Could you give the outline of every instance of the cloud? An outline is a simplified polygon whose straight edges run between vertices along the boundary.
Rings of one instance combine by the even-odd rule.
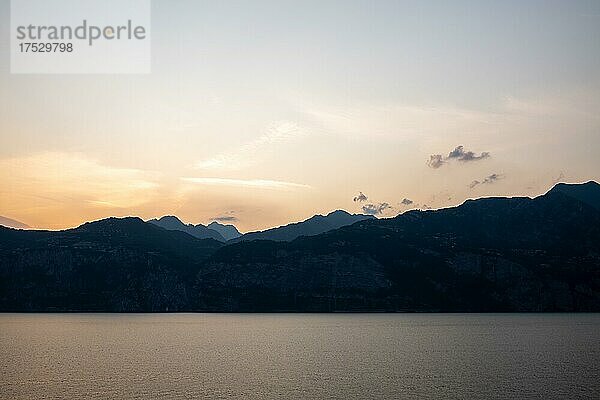
[[[489,184],[496,182],[498,180],[502,179],[503,177],[502,175],[494,173],[485,178],[483,182],[481,183],[486,184],[486,183]]]
[[[38,199],[59,204],[62,209],[69,210],[70,205],[65,204],[70,200],[77,201],[80,205],[84,203],[117,208],[127,208],[139,205],[152,200],[159,186],[159,176],[155,173],[141,170],[115,167],[102,164],[94,159],[79,153],[45,152],[18,158],[5,159],[0,161],[0,180],[7,183],[7,187],[19,187],[18,196]],[[34,200],[35,206],[40,204],[39,200]]]
[[[450,161],[455,160],[462,162],[466,162],[482,160],[490,157],[491,156],[489,152],[481,152],[479,155],[472,151],[465,151],[464,146],[458,145],[454,150],[450,151],[447,157],[443,157],[441,154],[437,154],[431,155],[429,160],[427,162],[428,166],[435,169],[439,168],[445,164]]]
[[[361,192],[359,192],[359,195],[353,198],[353,201],[356,202],[364,202],[368,200],[368,197],[364,194]]]
[[[370,102],[362,102],[351,104],[344,100],[343,105],[327,103],[316,106],[313,102],[305,102],[301,105],[311,120],[317,122],[318,126],[329,132],[336,132],[345,137],[364,138],[371,140],[375,137],[385,140],[402,140],[412,137],[416,134],[426,137],[434,137],[450,129],[461,132],[466,131],[471,131],[473,126],[479,127],[490,119],[489,114],[474,110],[455,108],[439,104],[435,105],[415,105],[394,103],[390,104],[374,104]]]
[[[85,220],[97,219],[110,215],[130,215],[152,206],[164,198],[162,174],[155,172],[107,165],[82,153],[60,152],[44,152],[0,160],[0,210],[6,210],[25,220],[33,227],[55,229],[74,226]]]
[[[232,210],[228,210],[230,211],[226,211],[219,215],[214,217],[210,218],[211,221],[222,222],[234,222],[238,221],[238,218],[234,215],[236,211]]]
[[[234,222],[238,221],[238,218],[234,216],[226,215],[224,216],[218,216],[211,218],[212,221],[221,222]]]
[[[246,187],[264,189],[277,189],[281,190],[298,189],[310,189],[311,186],[303,184],[282,181],[258,179],[235,179],[207,177],[193,178],[195,177],[183,177],[182,180],[187,182],[204,185],[222,186],[241,187]]]
[[[503,178],[504,176],[500,174],[498,174],[494,173],[486,177],[481,181],[477,180],[475,180],[468,186],[472,189],[480,185],[485,184],[492,184]]]
[[[404,198],[401,202],[401,204],[405,206],[409,206],[413,204],[414,202],[411,200],[407,198]]]
[[[379,215],[381,214],[388,209],[392,208],[389,204],[384,202],[384,203],[371,204],[367,204],[363,206],[362,205],[362,210],[365,214],[374,215]]]
[[[447,159],[456,159],[460,161],[474,161],[484,159],[490,156],[489,152],[483,152],[479,155],[476,155],[473,151],[464,151],[464,146],[460,145],[455,148],[454,150],[449,153]]]
[[[445,164],[445,162],[443,159],[442,155],[438,154],[439,155],[431,155],[429,160],[427,163],[428,166],[435,169],[439,168]]]
[[[272,123],[263,134],[233,150],[227,151],[202,160],[197,161],[194,165],[194,169],[207,170],[239,170],[255,164],[259,154],[267,154],[274,151],[275,146],[292,141],[307,134],[297,123],[289,121],[278,121]]]

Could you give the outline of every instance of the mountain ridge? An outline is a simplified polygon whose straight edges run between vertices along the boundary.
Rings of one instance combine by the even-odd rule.
[[[216,221],[213,221],[207,225],[208,228],[217,231],[226,241],[240,237],[242,234],[238,230],[233,224],[223,224]]]
[[[233,243],[242,241],[261,240],[290,241],[302,236],[313,236],[357,222],[368,219],[374,219],[374,216],[362,214],[352,214],[343,210],[335,210],[325,215],[317,214],[303,221],[288,224],[281,226],[268,229],[261,231],[249,232],[229,242]]]
[[[177,216],[168,215],[157,219],[152,219],[147,222],[165,229],[185,232],[199,239],[208,239],[208,238],[224,242],[227,240],[217,231],[209,228],[201,223],[196,225],[183,223]]]
[[[554,193],[559,192],[579,200],[600,210],[600,184],[592,180],[579,184],[559,183],[552,187],[547,193]]]
[[[225,244],[212,239],[198,239],[184,232],[166,230],[136,218],[112,218],[93,222],[65,231],[28,231],[0,228],[0,311],[203,311],[226,312],[274,311],[313,312],[350,311],[427,312],[600,311],[600,210],[573,195],[581,189],[576,185],[574,190],[551,190],[539,197],[497,197],[469,200],[458,206],[438,210],[408,211],[393,218],[364,220],[313,236],[302,236],[289,241],[256,240]],[[596,184],[587,189],[596,192]]]

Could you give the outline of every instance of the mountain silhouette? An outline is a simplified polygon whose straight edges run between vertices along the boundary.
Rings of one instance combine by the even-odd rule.
[[[28,225],[16,220],[2,216],[0,216],[0,226],[1,226],[18,229],[29,229],[30,227]]]
[[[207,227],[221,234],[221,235],[225,240],[229,240],[237,238],[241,236],[241,234],[235,226],[230,224],[222,224],[216,221],[212,221]]]
[[[356,214],[351,214],[342,210],[337,210],[325,215],[316,215],[304,221],[262,231],[247,233],[236,239],[231,241],[234,242],[258,240],[291,241],[302,236],[313,236],[367,219],[374,219],[375,217],[370,215]]]
[[[219,232],[204,225],[200,224],[196,225],[190,224],[184,224],[177,216],[164,216],[159,219],[154,219],[147,221],[150,223],[161,227],[168,230],[172,230],[181,231],[190,234],[190,235],[200,239],[213,239],[223,242],[227,241]]]
[[[550,191],[550,193],[554,193],[559,192],[583,202],[599,210],[600,210],[600,184],[590,180],[589,182],[581,184],[574,184],[560,183],[554,186]]]
[[[0,227],[0,309],[7,310],[67,311],[72,310],[105,311],[129,311],[134,310],[159,311],[183,309],[189,306],[185,283],[194,280],[198,265],[223,244],[213,239],[198,239],[184,232],[167,230],[135,218],[113,218],[87,223],[77,228],[61,231],[44,231],[18,230]]]
[[[459,206],[440,210],[410,211],[389,219],[367,219],[313,236],[302,236],[290,241],[256,240],[225,244],[212,239],[198,239],[184,232],[166,230],[136,218],[100,220],[64,232],[28,231],[0,228],[0,311],[212,311],[225,312],[266,311],[323,312],[338,311],[545,312],[600,311],[600,211],[589,203],[589,197],[576,198],[572,193],[581,193],[580,185],[575,185],[566,192],[558,185],[540,197],[488,198],[467,201]]]

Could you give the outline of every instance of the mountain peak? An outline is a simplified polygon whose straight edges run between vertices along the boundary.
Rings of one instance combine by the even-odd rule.
[[[181,231],[200,239],[209,238],[224,242],[225,238],[217,231],[200,224],[196,225],[190,224],[186,224],[177,217],[176,216],[168,215],[169,216],[164,216],[158,219],[154,219],[147,221],[150,223],[165,229]]]
[[[104,232],[106,233],[127,230],[136,230],[147,224],[140,218],[138,217],[111,217],[85,223],[75,228],[68,230],[69,231],[79,231],[100,232]]]
[[[129,224],[135,224],[145,222],[141,218],[134,216],[129,216],[125,217],[110,217],[94,221],[86,222],[80,226],[102,225],[106,225]]]
[[[347,211],[340,209],[327,213],[326,217],[345,217],[343,218],[352,217],[364,217],[364,219],[375,219],[376,217],[372,215],[359,213],[355,214],[353,214]]]
[[[592,180],[582,183],[572,183],[560,182],[554,185],[552,189],[550,191],[563,189],[564,188],[585,188],[591,190],[600,190],[600,184],[593,180]]]
[[[163,216],[158,219],[154,219],[151,221],[159,221],[165,223],[174,223],[178,224],[185,225],[177,216],[171,215],[165,215],[167,216]]]
[[[546,194],[561,193],[578,200],[595,208],[600,210],[600,184],[592,180],[584,183],[558,183]]]
[[[334,211],[333,211],[327,214],[327,216],[335,216],[340,215],[347,216],[351,215],[350,213],[344,210],[339,209]]]
[[[373,216],[358,214],[351,214],[343,210],[336,210],[325,215],[315,215],[301,222],[293,223],[287,225],[258,232],[251,232],[244,235],[237,239],[239,241],[258,240],[291,241],[301,236],[312,236],[320,234],[367,219],[373,219]]]
[[[222,224],[216,221],[214,221],[208,224],[208,228],[212,229],[221,234],[225,240],[229,240],[237,238],[241,236],[241,234],[235,226],[231,224]]]
[[[334,229],[331,215],[314,217],[302,222],[248,236],[240,240],[256,241],[242,244],[223,244],[210,239],[198,240],[184,232],[164,229],[136,218],[110,218],[85,224],[78,228],[61,232],[6,229],[0,227],[0,311],[7,311],[227,311],[231,312],[284,311],[304,312],[327,311],[437,311],[471,312],[524,311],[600,311],[598,268],[600,261],[600,212],[559,190],[566,189],[567,193],[596,193],[597,184],[586,185],[559,185],[554,193],[537,197],[489,198],[468,201],[460,206],[427,212],[411,211],[394,218],[379,219],[350,225],[358,216],[350,216],[344,229]],[[181,224],[188,230],[196,227]],[[290,240],[294,243],[277,243]]]

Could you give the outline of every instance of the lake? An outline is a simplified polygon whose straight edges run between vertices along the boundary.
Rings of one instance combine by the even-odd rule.
[[[0,314],[0,398],[5,399],[97,399],[194,399],[199,398],[280,399],[451,398],[540,398],[600,398],[600,314]]]

